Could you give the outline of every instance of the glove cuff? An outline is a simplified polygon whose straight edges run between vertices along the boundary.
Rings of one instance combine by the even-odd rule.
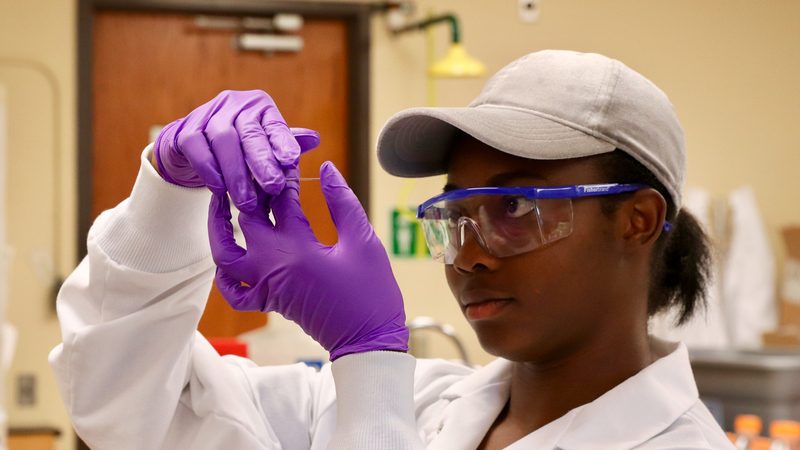
[[[178,185],[182,185],[170,175],[169,171],[162,160],[162,151],[167,143],[165,141],[173,139],[174,134],[172,130],[180,121],[180,119],[172,122],[163,127],[159,133],[154,144],[154,148],[153,150],[159,174],[167,182]],[[172,143],[172,147],[174,147],[174,143]]]
[[[180,152],[175,141],[175,137],[180,129],[184,119],[179,119],[163,127],[154,144],[154,154],[160,176],[166,181],[172,184],[185,187],[203,187],[205,185],[200,178],[191,167],[190,163]],[[180,174],[186,175],[183,178]]]
[[[357,342],[347,344],[331,350],[330,355],[330,360],[333,361],[343,356],[359,353],[364,353],[374,351],[388,351],[406,353],[408,350],[409,332],[408,328],[403,325],[389,331],[383,330],[378,333],[364,337]]]

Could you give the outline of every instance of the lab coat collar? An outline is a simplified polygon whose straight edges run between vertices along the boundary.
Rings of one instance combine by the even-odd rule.
[[[687,349],[680,343],[673,352],[663,357],[595,400],[577,410],[568,427],[559,440],[556,448],[564,450],[630,449],[657,435],[666,429],[697,402],[699,397],[690,364]],[[451,414],[456,416],[442,424],[442,431],[436,442],[449,442],[445,439],[453,439],[468,446],[452,446],[448,448],[466,448],[474,442],[478,444],[508,399],[512,363],[502,359],[497,359],[471,375],[454,384],[441,393],[440,397],[450,401]],[[474,414],[478,407],[482,414]],[[464,421],[470,422],[467,428]]]
[[[486,433],[506,403],[509,394],[511,366],[509,361],[498,359],[452,385],[442,392],[439,397],[448,402],[441,417],[436,437],[426,448],[430,450],[444,450],[476,448],[483,439]]]
[[[666,429],[697,403],[699,397],[689,360],[688,351],[682,343],[673,352],[663,357],[581,409],[574,418],[558,443],[557,448],[565,450],[631,449],[654,437]]]
[[[455,383],[441,393],[440,397],[447,400],[451,400],[471,394],[484,389],[489,385],[502,384],[509,384],[510,382],[512,363],[507,360],[498,358],[466,377]]]

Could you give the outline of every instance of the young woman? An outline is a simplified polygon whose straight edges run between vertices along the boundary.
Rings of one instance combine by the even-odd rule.
[[[680,208],[685,155],[681,128],[666,96],[648,80],[617,61],[598,55],[546,50],[528,55],[497,72],[469,108],[417,108],[399,113],[388,122],[379,139],[379,158],[386,171],[403,177],[447,173],[445,191],[421,205],[418,212],[433,256],[442,263],[453,294],[484,348],[499,359],[478,371],[441,361],[416,361],[405,353],[408,338],[400,293],[383,249],[358,202],[335,167],[328,163],[321,168],[321,185],[340,237],[336,246],[322,246],[314,238],[300,208],[296,164],[301,149],[315,146],[314,134],[297,132],[293,140],[272,102],[262,93],[226,93],[165,129],[146,157],[130,199],[98,219],[89,236],[89,256],[69,279],[58,300],[65,342],[50,355],[78,433],[94,448],[269,449],[273,448],[464,449],[710,449],[733,448],[698,397],[685,347],[648,337],[647,322],[652,313],[675,307],[682,321],[701,309],[709,258],[705,236],[691,216]],[[199,206],[209,200],[204,191],[176,186],[207,186],[213,191],[207,225],[218,285],[235,309],[276,311],[297,323],[329,351],[333,362],[318,373],[302,366],[258,367],[241,358],[220,358],[195,330],[212,278]],[[227,193],[238,207],[247,250],[234,242]]]

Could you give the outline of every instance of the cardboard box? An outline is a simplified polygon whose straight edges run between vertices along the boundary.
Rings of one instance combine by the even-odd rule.
[[[781,325],[795,325],[800,327],[800,226],[784,227],[783,234],[784,242],[787,250],[781,289],[780,321]]]
[[[791,326],[800,327],[800,305],[797,305],[784,300],[781,302],[779,310],[780,318],[780,322],[781,326]]]
[[[761,338],[765,348],[780,349],[800,349],[800,226],[791,226],[783,229],[782,233],[786,250],[786,257],[780,291],[780,301],[778,306],[779,320],[779,326],[777,330],[764,333]]]
[[[800,259],[800,225],[796,225],[792,226],[784,227],[783,232],[784,241],[787,248],[787,255],[793,256],[797,259]]]
[[[795,349],[800,348],[800,328],[793,326],[783,326],[778,329],[779,330],[763,333],[762,337],[763,347],[770,349]]]

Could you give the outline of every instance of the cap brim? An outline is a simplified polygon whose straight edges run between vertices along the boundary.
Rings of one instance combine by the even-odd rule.
[[[378,159],[383,168],[391,174],[403,177],[420,177],[440,174],[447,172],[448,154],[458,129],[492,147],[503,152],[529,159],[553,160],[575,158],[611,152],[617,147],[613,142],[591,134],[591,130],[583,130],[530,111],[490,105],[481,105],[476,107],[448,108],[414,108],[401,111],[388,120],[378,138]]]

